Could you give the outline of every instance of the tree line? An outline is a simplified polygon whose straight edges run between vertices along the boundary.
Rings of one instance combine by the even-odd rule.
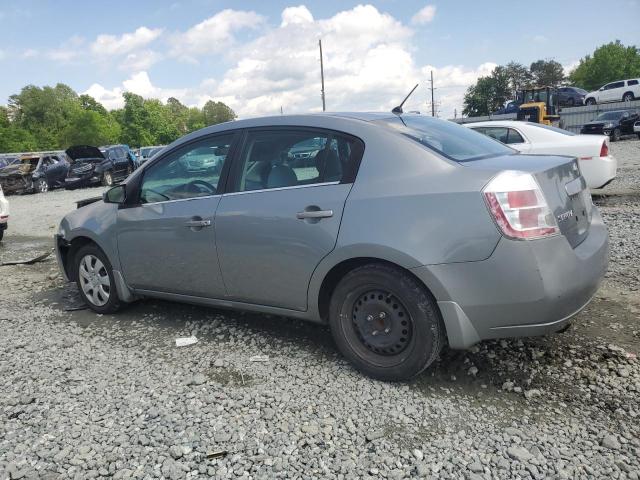
[[[225,103],[208,100],[202,108],[186,106],[174,98],[169,98],[166,103],[156,99],[147,99],[130,92],[123,93],[125,107],[110,111],[92,97],[85,94],[79,95],[70,87],[64,84],[58,84],[53,87],[28,85],[18,94],[10,96],[7,106],[0,105],[0,152],[20,152],[64,149],[76,144],[102,145],[124,143],[132,147],[151,145],[165,145],[188,133],[210,125],[236,119],[236,113]]]
[[[566,84],[592,91],[612,81],[640,77],[640,50],[635,46],[625,46],[619,40],[598,47],[593,53],[582,58],[577,66],[566,76],[561,63],[554,60],[539,60],[532,63],[529,67],[513,61],[505,65],[495,67],[489,76],[479,78],[475,84],[469,87],[464,97],[463,116],[485,116],[500,108],[508,101],[516,98],[517,91],[528,86],[550,86],[555,87]]]

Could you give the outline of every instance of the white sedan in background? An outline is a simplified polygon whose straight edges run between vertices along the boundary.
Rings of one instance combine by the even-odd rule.
[[[9,204],[4,195],[0,184],[0,241],[3,239],[4,232],[7,228],[8,221],[9,215]]]
[[[465,126],[491,137],[523,153],[530,154],[551,154],[577,157],[580,168],[589,188],[593,189],[602,188],[609,183],[616,177],[617,161],[609,152],[609,137],[604,135],[580,135],[558,128],[535,123],[518,121],[490,121],[465,124]]]

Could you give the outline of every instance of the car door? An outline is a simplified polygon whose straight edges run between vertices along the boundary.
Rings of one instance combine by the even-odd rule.
[[[270,129],[251,129],[246,132],[242,152],[237,158],[230,181],[231,192],[223,195],[215,219],[219,260],[228,294],[232,300],[302,311],[307,310],[307,290],[313,271],[322,259],[335,248],[344,205],[365,147],[359,139],[343,134],[324,130],[288,127]]]
[[[229,161],[236,137],[235,133],[225,133],[198,140],[170,151],[160,157],[145,169],[136,191],[137,201],[133,201],[132,205],[118,210],[117,229],[118,252],[125,281],[132,287],[137,289],[213,298],[223,298],[225,293],[216,252],[216,234],[213,226],[215,213],[221,198],[219,190],[223,188],[226,173],[216,169],[194,171],[190,169],[186,160],[191,152],[208,150],[211,156],[222,157],[225,163]]]
[[[639,116],[638,113],[632,112],[625,112],[622,117],[620,121],[620,126],[622,134],[630,134],[634,133],[633,130],[634,123],[638,120]]]

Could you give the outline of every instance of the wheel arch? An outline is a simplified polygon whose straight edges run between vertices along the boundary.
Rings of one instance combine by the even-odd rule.
[[[412,277],[420,284],[421,284],[432,298],[435,306],[439,309],[437,305],[437,299],[434,293],[438,287],[434,285],[429,285],[421,278],[414,273],[409,265],[397,261],[397,259],[392,259],[373,255],[375,256],[355,256],[342,259],[333,264],[330,268],[326,268],[322,276],[321,280],[317,285],[315,293],[312,297],[313,301],[309,304],[313,309],[312,315],[321,323],[328,323],[328,315],[330,299],[336,287],[342,278],[348,273],[354,269],[367,264],[381,264],[388,265],[403,271]]]

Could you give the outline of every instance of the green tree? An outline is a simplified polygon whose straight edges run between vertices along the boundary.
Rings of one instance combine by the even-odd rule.
[[[120,135],[120,127],[113,117],[106,113],[102,114],[94,110],[81,110],[76,113],[60,136],[61,140],[61,147],[66,148],[72,145],[82,144],[95,145],[102,145],[116,143]]]
[[[212,125],[234,120],[237,117],[234,111],[228,106],[222,102],[216,102],[209,100],[204,104],[202,111],[205,125]]]
[[[516,98],[518,91],[531,83],[532,79],[531,73],[526,66],[511,60],[505,67],[506,72],[511,90],[511,98]]]
[[[578,66],[570,73],[569,78],[572,84],[576,85],[589,91],[595,90],[612,81],[636,77],[640,77],[640,50],[635,46],[625,46],[618,40],[601,46],[596,49],[592,55],[588,55],[581,59]]]
[[[121,141],[133,147],[137,147],[147,145],[153,145],[153,138],[148,128],[149,122],[149,112],[146,110],[143,97],[126,91],[123,95],[125,104],[121,118]]]
[[[564,68],[560,63],[554,60],[539,60],[532,63],[529,69],[531,76],[535,82],[535,86],[550,86],[554,87],[563,83],[565,79]]]
[[[492,72],[490,76],[486,77],[480,77],[474,86],[469,87],[464,97],[463,115],[470,116],[485,116],[503,106],[505,102],[511,98],[512,91],[510,84],[510,79],[506,68],[502,66],[498,66]]]
[[[37,150],[38,146],[35,136],[28,131],[22,128],[12,125],[7,126],[0,126],[0,152],[7,153],[21,152]]]

